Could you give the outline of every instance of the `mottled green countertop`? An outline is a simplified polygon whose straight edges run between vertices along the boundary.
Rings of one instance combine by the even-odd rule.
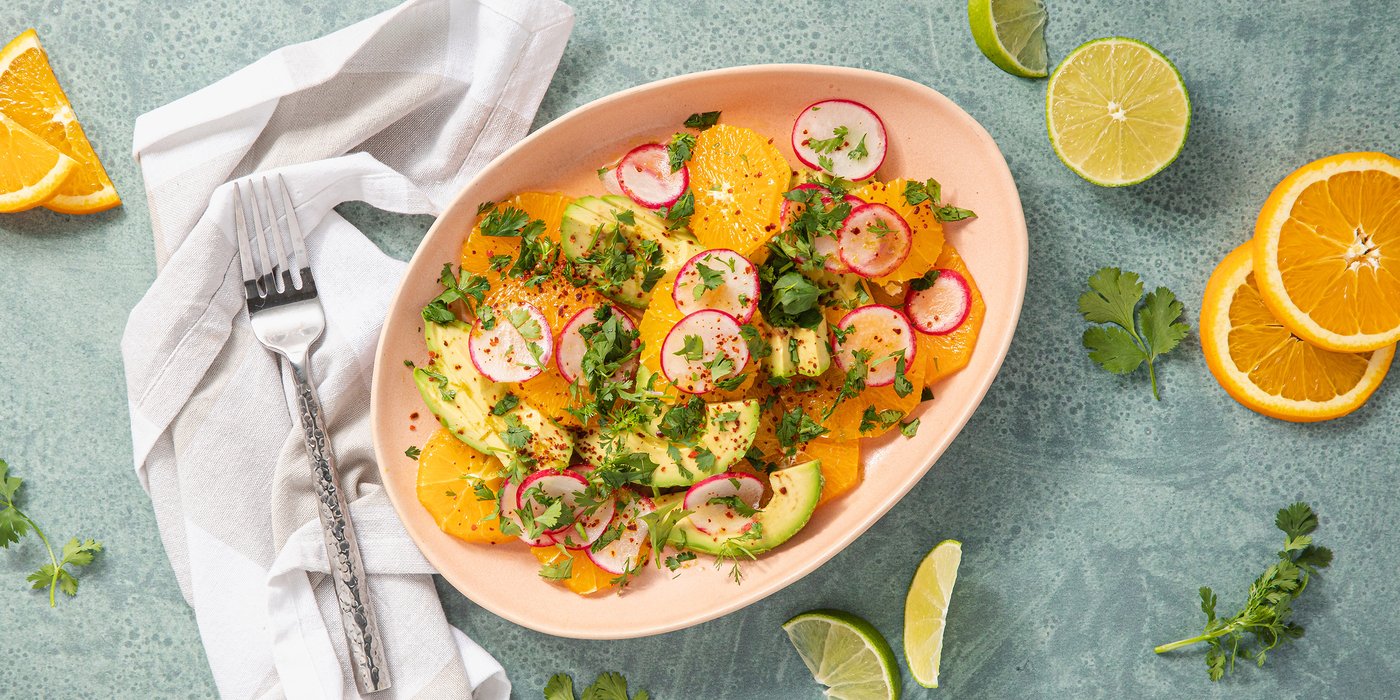
[[[752,63],[795,62],[856,66],[912,78],[949,96],[984,125],[1004,151],[1021,193],[1030,239],[1029,285],[1020,324],[1005,364],[977,414],[919,485],[857,542],[805,579],[737,614],[659,638],[586,643],[541,635],[497,618],[439,582],[448,617],[504,663],[520,698],[536,698],[549,674],[565,670],[584,682],[604,670],[620,670],[655,698],[817,698],[820,692],[778,628],[789,616],[814,607],[839,607],[868,618],[898,647],[904,592],[916,562],[933,543],[955,537],[966,547],[946,635],[941,689],[925,691],[905,676],[907,697],[1056,698],[1394,698],[1400,673],[1400,430],[1400,382],[1390,380],[1354,415],[1318,425],[1293,425],[1254,414],[1230,399],[1209,375],[1194,332],[1160,367],[1162,402],[1151,401],[1146,375],[1109,376],[1086,359],[1075,301],[1087,276],[1101,265],[1119,265],[1178,292],[1194,327],[1206,280],[1217,261],[1251,234],[1256,213],[1271,188],[1291,170],[1318,157],[1353,150],[1400,151],[1400,3],[1379,0],[1324,4],[1293,1],[1049,0],[1051,61],[1087,39],[1121,34],[1149,42],[1175,61],[1192,95],[1190,139],[1177,162],[1145,184],[1114,190],[1089,185],[1059,163],[1045,138],[1044,82],[1009,77],[978,54],[958,0],[838,3],[819,0],[684,3],[576,0],[577,25],[535,125],[594,99],[647,81],[699,70]],[[394,4],[392,0],[303,4],[298,0],[192,1],[8,0],[0,10],[0,35],[36,27],[78,114],[126,203],[120,209],[81,218],[39,210],[0,217],[0,455],[26,483],[24,506],[54,537],[97,537],[107,548],[81,575],[82,592],[53,609],[23,579],[47,558],[33,537],[0,555],[0,697],[162,698],[216,696],[195,623],[165,557],[147,497],[134,477],[119,340],[127,314],[154,279],[154,257],[142,180],[130,153],[134,117],[211,83],[281,46],[318,37]],[[1214,686],[1206,680],[1200,647],[1157,658],[1150,649],[1201,627],[1195,589],[1210,584],[1231,613],[1280,544],[1273,511],[1294,499],[1306,499],[1322,514],[1318,540],[1337,551],[1336,562],[1295,607],[1308,636]],[[340,209],[393,256],[408,259],[430,222],[347,205]]]

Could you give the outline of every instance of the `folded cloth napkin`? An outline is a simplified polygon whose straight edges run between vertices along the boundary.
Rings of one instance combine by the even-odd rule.
[[[163,542],[185,599],[192,605],[215,681],[223,698],[357,698],[316,512],[313,483],[294,408],[290,370],[254,339],[245,308],[236,246],[231,181],[253,173],[282,174],[296,206],[327,318],[327,330],[312,354],[312,366],[365,564],[394,687],[373,698],[506,698],[511,688],[499,663],[446,621],[425,561],[403,529],[382,490],[367,423],[372,359],[384,315],[404,265],[387,257],[332,208],[352,199],[398,213],[437,214],[474,173],[526,133],[572,29],[573,11],[556,0],[410,0],[399,7],[315,41],[284,48],[203,90],[138,118],[133,145],[146,185],[160,275],[130,316],[122,342],[137,474],[152,500]]]

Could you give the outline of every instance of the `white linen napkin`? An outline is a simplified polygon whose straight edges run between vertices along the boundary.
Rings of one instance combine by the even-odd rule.
[[[290,371],[251,334],[237,263],[231,180],[257,172],[282,174],[292,194],[327,317],[327,331],[313,352],[312,367],[368,575],[394,687],[373,698],[505,698],[511,688],[499,663],[446,621],[426,563],[403,529],[383,492],[367,426],[372,358],[388,301],[404,269],[332,210],[339,203],[356,199],[393,212],[437,214],[474,173],[526,133],[572,29],[573,11],[556,0],[410,0],[401,6],[320,39],[282,49],[205,89],[138,118],[133,147],[146,183],[160,275],[130,316],[122,341],[137,474],[152,500],[165,549],[196,619],[219,693],[225,698],[357,698],[314,503],[312,479],[295,413]]]

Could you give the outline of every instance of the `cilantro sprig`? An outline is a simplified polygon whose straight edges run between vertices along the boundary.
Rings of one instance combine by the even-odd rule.
[[[1176,347],[1189,331],[1189,325],[1176,322],[1184,307],[1166,287],[1159,287],[1144,298],[1142,282],[1137,274],[1110,267],[1103,267],[1086,282],[1091,289],[1079,298],[1079,311],[1090,323],[1113,324],[1092,327],[1084,332],[1082,344],[1091,350],[1088,356],[1112,374],[1129,374],[1147,362],[1154,398],[1160,399],[1154,364],[1154,359]]]
[[[48,589],[51,608],[56,606],[56,592],[60,590],[71,597],[76,595],[80,582],[65,566],[84,566],[91,563],[96,553],[102,551],[102,543],[89,539],[82,541],[75,537],[63,545],[60,557],[56,556],[46,535],[33,520],[15,506],[15,497],[22,485],[22,479],[8,476],[8,464],[0,459],[0,500],[5,505],[0,511],[0,548],[8,549],[10,543],[16,543],[32,529],[41,539],[49,553],[50,562],[28,576],[27,580],[33,583],[32,589]]]
[[[971,210],[958,208],[950,204],[944,205],[940,204],[941,194],[941,184],[931,178],[924,182],[911,181],[906,184],[904,195],[907,203],[912,207],[928,201],[931,210],[940,221],[957,221],[978,216]]]
[[[617,672],[602,673],[594,683],[583,690],[581,700],[629,700],[626,678]],[[557,673],[550,678],[543,690],[544,700],[575,700],[573,678],[567,674]],[[647,691],[641,690],[630,696],[630,700],[650,700]]]
[[[1304,627],[1288,620],[1292,616],[1291,602],[1303,593],[1313,575],[1318,575],[1318,569],[1329,566],[1334,556],[1330,550],[1313,544],[1311,534],[1318,527],[1318,518],[1307,504],[1298,502],[1278,511],[1274,525],[1286,535],[1283,550],[1277,553],[1280,561],[1269,566],[1250,587],[1245,606],[1230,618],[1217,618],[1215,610],[1217,597],[1209,587],[1200,587],[1201,609],[1208,618],[1202,635],[1156,647],[1153,651],[1160,653],[1202,642],[1211,644],[1206,656],[1208,675],[1212,681],[1218,681],[1228,671],[1232,672],[1236,656],[1254,660],[1263,666],[1268,652],[1286,641],[1290,643],[1304,636]],[[1255,651],[1241,647],[1245,634],[1252,634],[1259,649]]]

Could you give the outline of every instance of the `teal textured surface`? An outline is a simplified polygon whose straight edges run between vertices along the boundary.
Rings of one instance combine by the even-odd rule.
[[[1400,380],[1390,379],[1357,413],[1325,424],[1293,425],[1257,415],[1231,400],[1208,373],[1195,329],[1205,283],[1217,261],[1251,234],[1258,209],[1275,184],[1298,166],[1333,153],[1371,149],[1400,156],[1400,3],[1379,0],[1334,4],[1135,0],[1049,1],[1051,64],[1088,39],[1119,34],[1147,41],[1176,63],[1192,96],[1192,129],[1181,158],[1147,183],[1121,189],[1096,188],[1062,166],[1049,146],[1044,123],[1044,82],[1007,76],[978,53],[957,0],[870,3],[574,0],[577,26],[535,123],[537,127],[588,101],[643,82],[699,70],[752,63],[801,62],[863,67],[913,79],[946,94],[986,127],[1005,154],[1020,191],[1030,235],[1029,291],[1011,352],[982,406],[922,482],[857,542],[805,579],[739,613],[678,632],[640,640],[588,642],[548,637],[496,618],[438,580],[449,618],[504,663],[520,698],[536,698],[550,674],[563,670],[584,685],[602,671],[619,671],[654,698],[816,698],[821,694],[779,627],[791,615],[821,606],[845,609],[869,620],[899,649],[903,598],[914,568],[929,547],[949,537],[965,543],[937,691],[919,688],[905,670],[905,697],[1242,698],[1393,698],[1400,673],[1400,489]],[[131,470],[130,430],[118,344],[127,315],[154,278],[154,253],[141,176],[129,154],[134,117],[220,79],[280,46],[319,37],[396,4],[390,0],[351,3],[21,0],[0,6],[1,41],[34,26],[125,206],[79,218],[40,210],[0,216],[0,455],[26,484],[21,505],[56,539],[96,537],[107,549],[80,573],[81,593],[52,609],[23,579],[48,559],[35,537],[0,554],[0,697],[215,697],[193,614],[181,597],[146,498]],[[1280,546],[1273,512],[1299,498],[1322,514],[1317,540],[1336,551],[1336,561],[1295,608],[1308,636],[1272,654],[1262,670],[1247,663],[1216,687],[1208,682],[1199,646],[1156,657],[1151,647],[1199,633],[1196,587],[1211,585],[1229,615]],[[1163,401],[1152,401],[1146,373],[1112,377],[1087,360],[1075,302],[1089,274],[1102,265],[1120,266],[1178,293],[1194,331],[1158,365]],[[407,259],[432,221],[348,205],[339,209],[391,255]]]

